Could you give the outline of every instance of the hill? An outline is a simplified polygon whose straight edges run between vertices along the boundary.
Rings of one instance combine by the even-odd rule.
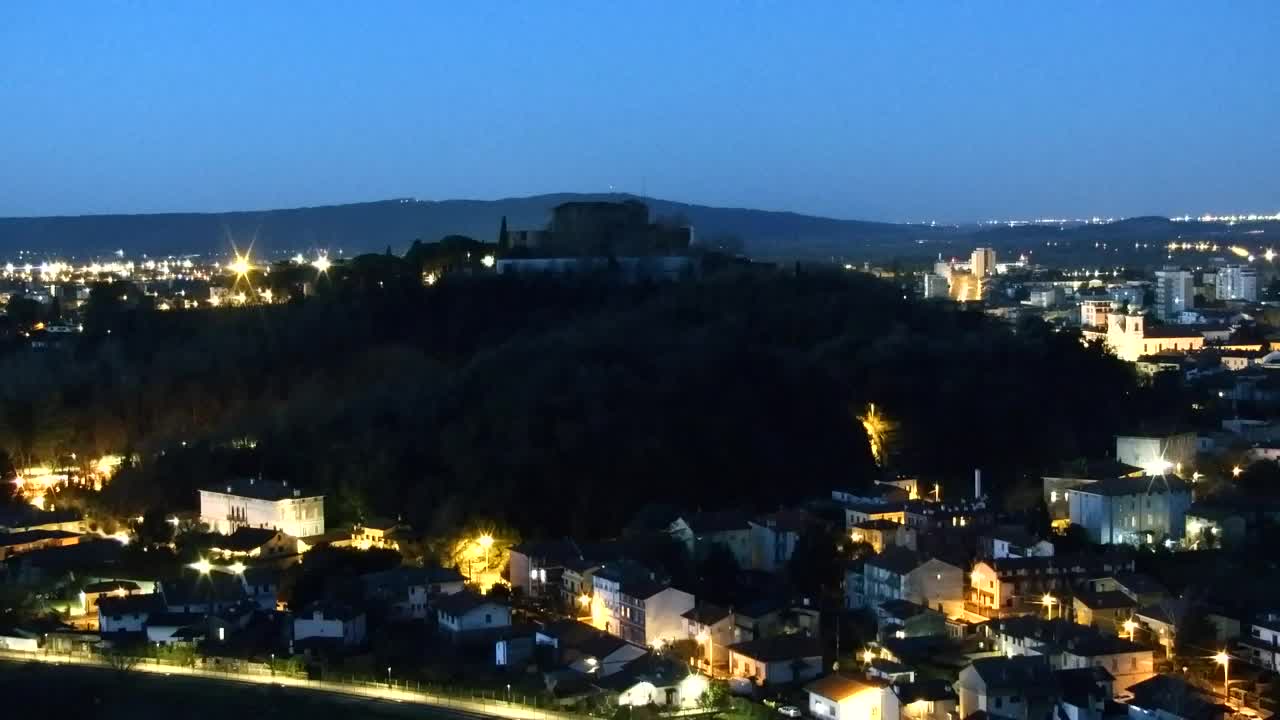
[[[292,252],[314,248],[340,249],[348,255],[391,248],[401,254],[415,238],[433,240],[454,233],[488,241],[495,240],[502,216],[513,229],[543,227],[554,205],[575,200],[626,200],[631,195],[562,193],[487,201],[471,200],[426,201],[406,199],[315,207],[243,212],[0,218],[0,254],[33,249],[68,256],[106,254],[122,248],[130,254],[195,253],[225,252],[233,242],[241,248],[253,242],[260,251]],[[654,218],[682,219],[693,225],[699,238],[712,241],[732,236],[741,240],[752,254],[775,257],[820,256],[861,244],[908,239],[921,229],[905,225],[832,219],[785,212],[713,207],[646,198]]]

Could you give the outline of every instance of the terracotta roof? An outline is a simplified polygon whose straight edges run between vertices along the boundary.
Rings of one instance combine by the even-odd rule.
[[[854,678],[839,674],[831,674],[812,682],[805,686],[805,691],[838,703],[865,691],[878,689],[884,685],[865,677]]]

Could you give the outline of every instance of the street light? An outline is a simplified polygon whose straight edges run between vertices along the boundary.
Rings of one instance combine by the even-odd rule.
[[[392,669],[389,665],[387,668],[387,684],[389,689],[392,687],[391,672]]]
[[[714,677],[714,660],[713,653],[714,649],[712,639],[709,633],[705,629],[697,635],[697,640],[698,644],[705,644],[707,649],[708,677]]]
[[[1232,473],[1233,477],[1238,477],[1242,474],[1243,470],[1240,466],[1237,465],[1232,467]]]
[[[1224,695],[1230,702],[1229,687],[1229,668],[1230,656],[1224,651],[1220,651],[1212,657],[1215,662],[1223,666],[1224,674]]]
[[[1129,638],[1132,642],[1134,640],[1137,623],[1131,618],[1123,622],[1124,629],[1128,632]]]
[[[202,558],[199,560],[189,565],[190,568],[195,570],[202,575],[208,575],[212,568],[212,564],[206,559]]]
[[[228,570],[237,575],[241,575],[245,572],[246,566],[240,562],[236,562],[228,566]]]
[[[486,533],[480,536],[477,541],[484,552],[484,571],[488,572],[488,561],[489,551],[495,541],[492,536]]]
[[[1052,612],[1053,606],[1057,601],[1055,597],[1048,593],[1045,593],[1041,600],[1041,604],[1045,605],[1047,610],[1048,619],[1052,619]]]

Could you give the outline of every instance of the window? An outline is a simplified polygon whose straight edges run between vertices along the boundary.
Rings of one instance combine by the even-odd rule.
[[[1003,698],[997,696],[994,700],[994,707],[999,708],[1003,708]]]

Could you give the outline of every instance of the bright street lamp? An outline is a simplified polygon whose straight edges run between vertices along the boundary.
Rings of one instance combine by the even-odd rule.
[[[1224,651],[1220,651],[1212,657],[1215,662],[1223,666],[1224,674],[1224,695],[1230,702],[1229,687],[1229,668],[1230,656]]]
[[[246,566],[242,563],[238,561],[228,566],[228,570],[237,575],[241,575],[246,571]]]
[[[1137,623],[1131,618],[1123,622],[1123,627],[1127,632],[1131,641],[1135,640],[1134,639]]]
[[[1052,612],[1053,606],[1057,601],[1055,597],[1048,593],[1045,593],[1040,602],[1047,608],[1048,619],[1052,619]]]
[[[1237,465],[1232,467],[1232,473],[1233,477],[1238,477],[1242,474],[1243,470],[1240,466]]]
[[[208,575],[212,568],[212,564],[206,559],[202,558],[196,562],[190,564],[189,567],[194,570],[203,575]]]

